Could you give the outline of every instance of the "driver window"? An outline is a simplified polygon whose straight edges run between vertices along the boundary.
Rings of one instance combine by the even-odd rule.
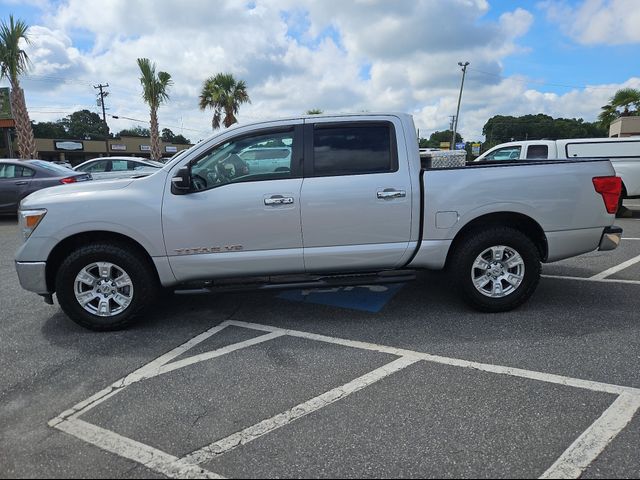
[[[294,130],[292,128],[285,131],[258,134],[236,138],[217,146],[202,157],[191,164],[191,171],[193,186],[196,190],[205,190],[229,183],[252,181],[284,179],[292,177],[292,167],[291,163],[294,138]]]
[[[488,161],[511,160],[515,160],[520,158],[521,146],[515,146],[513,147],[508,147],[499,149],[486,156],[484,160]]]

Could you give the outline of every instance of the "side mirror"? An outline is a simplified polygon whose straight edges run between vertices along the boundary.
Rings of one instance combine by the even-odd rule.
[[[178,195],[183,195],[189,193],[191,190],[191,172],[190,167],[186,166],[179,169],[171,180],[172,184],[171,189],[172,193]]]

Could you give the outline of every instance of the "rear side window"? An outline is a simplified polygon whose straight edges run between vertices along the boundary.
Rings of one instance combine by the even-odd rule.
[[[548,159],[548,145],[530,145],[527,150],[527,154],[526,159]]]
[[[23,177],[31,177],[35,176],[35,170],[31,169],[32,168],[23,167],[22,176]]]
[[[640,157],[640,141],[615,141],[568,143],[566,146],[566,153],[568,158],[625,158]]]
[[[318,176],[336,176],[340,175],[393,172],[397,170],[397,154],[394,139],[395,132],[392,125],[388,123],[370,123],[339,125],[328,125],[316,124],[314,129],[313,148],[313,175]]]
[[[114,171],[125,171],[129,170],[128,164],[131,163],[126,160],[112,160],[112,166],[111,170]]]

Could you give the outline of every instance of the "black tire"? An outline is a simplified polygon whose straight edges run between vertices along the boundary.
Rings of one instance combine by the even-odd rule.
[[[626,190],[623,185],[621,194],[619,198],[618,205],[618,207],[616,211],[616,218],[624,218],[630,216],[628,212],[630,211],[623,205],[623,204],[626,194]]]
[[[541,274],[541,262],[539,250],[530,238],[519,230],[506,227],[489,227],[482,230],[476,230],[465,236],[452,254],[450,269],[455,286],[462,294],[465,301],[473,308],[485,312],[503,312],[513,310],[529,299],[537,287]],[[505,246],[519,254],[523,261],[524,274],[520,284],[511,292],[502,297],[496,298],[484,294],[474,285],[473,277],[481,273],[482,269],[474,269],[474,263],[483,252],[498,246]],[[496,280],[491,284],[498,282],[504,285],[506,281]],[[503,270],[507,273],[512,270]],[[506,283],[507,288],[511,284]]]
[[[83,246],[72,252],[62,263],[56,275],[56,294],[62,310],[76,323],[86,328],[97,331],[109,331],[118,330],[128,327],[138,315],[156,299],[160,290],[158,279],[152,265],[136,250],[122,244],[95,243]],[[107,262],[120,268],[129,276],[132,286],[130,303],[120,312],[111,316],[100,316],[86,310],[76,298],[75,289],[76,278],[80,272],[88,266],[97,262]]]

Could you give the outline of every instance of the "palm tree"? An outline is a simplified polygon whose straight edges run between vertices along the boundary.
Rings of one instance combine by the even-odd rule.
[[[25,51],[21,49],[19,44],[21,39],[27,44],[31,42],[27,35],[28,25],[21,20],[15,21],[13,15],[9,16],[9,24],[3,21],[0,27],[0,79],[7,77],[11,86],[10,102],[16,125],[16,131],[18,143],[18,152],[21,159],[37,158],[38,154],[31,124],[25,101],[24,92],[20,86],[19,77],[25,73],[29,65],[29,59]]]
[[[150,125],[151,147],[151,158],[156,160],[162,157],[160,138],[158,128],[158,119],[157,112],[160,105],[168,100],[169,96],[167,92],[168,87],[173,84],[170,73],[160,71],[156,75],[156,65],[146,58],[138,58],[137,62],[142,75],[140,80],[143,90],[143,98],[150,108]]]
[[[221,73],[209,78],[204,82],[200,97],[199,107],[202,111],[209,107],[215,111],[212,120],[212,126],[213,130],[220,128],[223,111],[224,115],[223,125],[227,128],[237,122],[236,114],[238,113],[240,105],[244,103],[250,103],[250,100],[245,82],[241,80],[237,81],[232,74]]]
[[[621,116],[640,115],[640,89],[624,88],[617,91],[608,104],[602,107],[602,110],[599,116],[599,119],[602,124],[607,127],[616,119]],[[635,110],[630,110],[632,108]]]
[[[320,115],[324,113],[323,110],[315,108],[306,111],[306,115]]]

